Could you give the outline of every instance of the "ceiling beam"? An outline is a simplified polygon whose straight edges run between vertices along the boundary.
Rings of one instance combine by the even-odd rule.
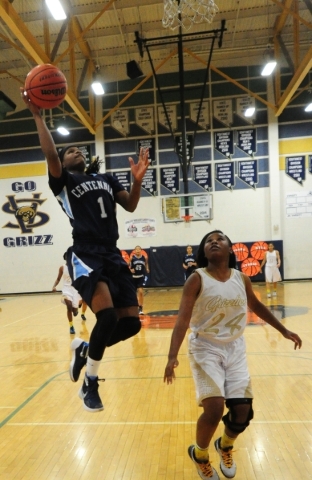
[[[10,3],[6,0],[0,0],[0,17],[5,23],[31,56],[36,64],[52,63],[50,59],[38,43],[34,36],[29,31],[18,15],[17,13]],[[65,100],[73,110],[86,128],[93,134],[95,134],[94,121],[89,116],[80,103],[71,89],[68,89]]]
[[[309,50],[303,59],[286,89],[282,95],[277,105],[276,116],[279,116],[290,102],[293,96],[303,80],[308,73],[312,66],[312,46]]]

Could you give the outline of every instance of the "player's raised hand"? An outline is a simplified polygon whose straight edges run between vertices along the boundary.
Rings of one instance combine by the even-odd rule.
[[[30,98],[29,98],[25,89],[23,88],[25,87],[20,87],[20,89],[21,97],[26,105],[33,114],[39,114],[40,116],[40,109],[38,106],[31,102]]]
[[[142,181],[150,162],[148,156],[149,152],[149,148],[143,149],[145,148],[141,147],[140,150],[138,162],[137,161],[136,165],[132,157],[129,157],[129,161],[131,169],[132,174],[135,180],[140,181]]]

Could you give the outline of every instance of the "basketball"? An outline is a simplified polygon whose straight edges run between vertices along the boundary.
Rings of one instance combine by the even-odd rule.
[[[237,261],[241,262],[247,258],[249,254],[249,250],[247,246],[245,244],[241,243],[237,243],[232,246],[232,249],[236,257]]]
[[[250,250],[251,254],[252,257],[258,260],[262,260],[264,258],[265,254],[265,253],[268,249],[268,245],[266,242],[260,241],[258,242],[256,242],[252,245]]]
[[[35,67],[27,74],[25,82],[25,89],[31,102],[40,108],[48,109],[56,107],[62,103],[66,95],[67,89],[67,82],[63,73],[56,67],[50,64],[43,64]]]
[[[241,271],[250,277],[257,275],[260,271],[260,264],[257,259],[252,258],[248,258],[244,260],[241,265]]]

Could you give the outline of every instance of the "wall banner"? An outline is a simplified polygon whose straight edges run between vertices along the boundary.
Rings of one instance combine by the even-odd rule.
[[[197,165],[193,167],[193,179],[199,186],[208,191],[210,191],[212,188],[211,167],[211,163],[206,165]]]
[[[224,162],[222,163],[217,163],[216,166],[216,180],[224,186],[229,189],[231,189],[235,186],[234,167],[234,163],[232,162]]]
[[[194,136],[192,135],[186,135],[186,158],[189,162],[194,156]],[[174,138],[175,142],[175,151],[178,155],[178,156],[182,158],[183,157],[182,144],[182,136],[177,136]]]
[[[237,145],[242,151],[251,156],[256,152],[256,129],[251,129],[247,130],[238,130],[238,138]]]
[[[155,162],[155,139],[153,138],[146,138],[144,139],[140,139],[136,141],[136,152],[137,156],[139,156],[140,148],[144,148],[144,149],[148,148],[149,152],[149,153],[148,157],[151,163]]]
[[[202,128],[206,130],[208,130],[209,126],[209,106],[208,101],[203,101],[201,107],[200,113],[198,121],[198,125]],[[200,102],[193,102],[195,103],[190,103],[190,119],[195,123],[197,122],[198,112],[200,106]]]
[[[133,219],[125,222],[125,236],[128,238],[134,238],[141,237],[139,238],[147,237],[151,237],[156,236],[156,219],[150,218],[143,218],[141,219]]]
[[[151,195],[153,196],[157,194],[157,186],[156,173],[156,169],[154,168],[149,168],[146,172],[143,179],[142,184],[142,188],[146,191]]]
[[[112,175],[118,179],[118,180],[127,191],[130,192],[131,186],[130,176],[130,171],[126,170],[128,171],[122,171],[112,172]]]
[[[169,105],[167,106],[166,107],[167,115],[168,115],[172,130],[174,131],[177,130],[177,118],[176,105]],[[164,108],[162,106],[158,106],[158,120],[160,124],[170,131],[170,128],[168,124]]]
[[[257,160],[250,160],[248,161],[239,161],[238,164],[238,177],[248,185],[253,188],[256,188],[256,184],[258,183],[258,164]]]
[[[135,108],[135,121],[138,126],[147,132],[147,133],[152,134],[155,132],[154,115],[154,108],[152,107],[143,107],[139,108]]]
[[[180,175],[179,167],[164,167],[160,169],[161,179],[161,185],[165,187],[172,192],[175,193],[179,191]]]
[[[308,169],[309,173],[311,173],[312,175],[312,155],[309,155],[308,158]]]
[[[217,100],[213,101],[213,116],[222,123],[227,126],[229,126],[233,124],[233,113],[232,100],[226,99],[224,100]]]
[[[255,99],[254,97],[246,96],[242,96],[244,97],[240,97],[236,98],[236,113],[239,117],[243,119],[248,123],[252,123],[255,118],[256,114],[255,110],[254,113],[251,117],[247,117],[246,118],[245,113],[248,108],[255,108]]]
[[[111,116],[111,126],[121,134],[125,136],[129,134],[129,125],[128,110],[118,110],[114,112],[113,112]]]
[[[305,157],[303,156],[296,156],[292,157],[286,157],[286,164],[285,171],[288,176],[297,182],[301,185],[303,185],[303,181],[305,180]]]
[[[227,157],[230,157],[234,152],[234,138],[233,131],[227,131],[223,132],[216,132],[215,135],[215,148],[218,152]]]

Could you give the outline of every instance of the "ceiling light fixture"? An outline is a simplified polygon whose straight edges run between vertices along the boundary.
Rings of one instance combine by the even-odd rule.
[[[70,134],[70,133],[67,127],[66,122],[66,117],[64,116],[63,115],[61,125],[58,126],[57,130],[61,135],[66,136]]]
[[[60,0],[45,0],[46,4],[50,11],[52,15],[55,20],[65,20],[67,17],[65,12],[60,2]]]
[[[96,65],[94,74],[93,75],[93,81],[91,85],[92,89],[96,96],[97,95],[103,95],[105,92],[100,74],[100,66],[98,65]]]
[[[245,110],[244,115],[246,117],[252,117],[254,115],[255,111],[255,107],[249,107]]]
[[[270,43],[264,53],[265,63],[265,64],[261,72],[262,77],[263,76],[270,76],[273,72],[277,64],[277,63],[274,56],[274,52],[272,49]]]

